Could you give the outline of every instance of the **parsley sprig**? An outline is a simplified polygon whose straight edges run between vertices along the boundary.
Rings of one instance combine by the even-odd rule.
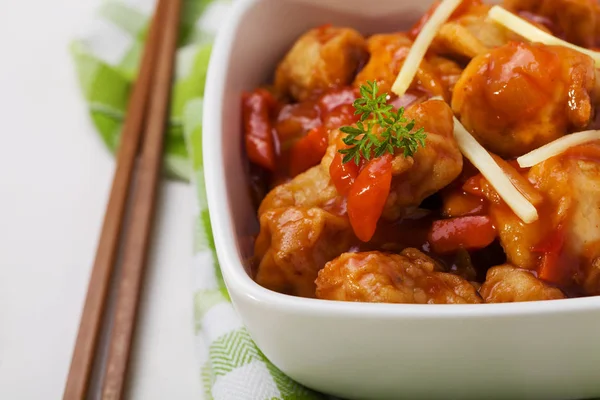
[[[387,92],[378,96],[378,87],[376,82],[367,81],[367,85],[361,85],[360,90],[361,97],[354,101],[355,115],[361,115],[356,127],[350,126],[343,127],[339,130],[347,135],[342,141],[350,147],[338,150],[343,156],[343,164],[353,160],[358,165],[362,158],[369,160],[373,157],[380,157],[387,151],[394,156],[396,149],[402,149],[405,157],[412,156],[417,150],[419,145],[425,146],[426,135],[422,128],[411,134],[415,124],[415,120],[409,122],[404,116],[404,107],[393,112],[393,106],[387,103]],[[377,124],[381,129],[379,133],[375,133],[374,128]]]

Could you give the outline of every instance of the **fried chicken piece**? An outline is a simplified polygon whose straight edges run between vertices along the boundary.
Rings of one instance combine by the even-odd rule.
[[[258,215],[260,216],[267,211],[278,208],[291,206],[308,207],[322,207],[329,202],[339,196],[335,188],[331,182],[328,170],[325,170],[321,165],[317,165],[298,175],[288,182],[277,186],[269,192],[262,202],[259,208]]]
[[[547,300],[564,299],[565,295],[558,289],[550,286],[538,279],[529,271],[517,268],[507,264],[491,268],[487,273],[486,280],[481,287],[479,292],[486,303],[496,303],[517,302]]]
[[[555,227],[548,219],[542,218],[532,223],[528,224],[524,223],[507,205],[503,204],[490,207],[490,215],[493,220],[503,249],[506,254],[508,262],[523,269],[528,269],[532,270],[536,269],[539,263],[539,254],[531,250],[544,239]]]
[[[299,101],[305,100],[313,95],[330,89],[342,87],[351,83],[360,67],[368,57],[366,42],[362,35],[353,29],[324,26],[309,31],[298,39],[277,68],[275,76],[275,87],[281,93],[290,95],[295,99]]]
[[[495,23],[487,18],[487,13],[491,6],[480,4],[475,4],[468,8],[468,12],[443,24],[435,38],[432,44],[432,50],[446,55],[470,59],[487,52],[496,47],[504,46],[509,40],[513,40],[518,37],[498,24]]]
[[[433,67],[436,74],[441,80],[444,86],[448,91],[451,95],[463,71],[463,69],[455,62],[441,56],[434,55],[429,57],[429,64]]]
[[[545,17],[551,20],[557,32],[553,32],[565,37],[566,40],[577,45],[590,48],[600,46],[600,5],[597,0],[504,0],[504,7],[514,12],[520,12],[525,11],[538,16]]]
[[[533,167],[524,176],[532,183],[535,189],[543,198],[542,204],[538,204],[540,218],[530,224],[525,223],[504,203],[491,186],[483,178],[478,184],[482,189],[482,193],[489,202],[489,213],[493,220],[502,246],[506,255],[508,263],[519,268],[533,270],[538,268],[540,261],[540,253],[534,250],[538,246],[562,225],[565,221],[570,220],[569,215],[572,205],[573,198],[569,180],[569,174],[559,162],[560,157],[548,160]]]
[[[405,109],[405,116],[409,121],[415,119],[415,129],[423,128],[427,136],[424,147],[419,147],[418,151],[411,157],[406,157],[398,152],[392,162],[392,180],[390,192],[382,216],[389,221],[397,219],[416,207],[426,198],[448,185],[462,172],[463,158],[453,135],[453,115],[449,106],[441,100],[430,100]]]
[[[357,75],[352,86],[357,87],[367,84],[367,81],[376,81],[378,85],[380,92],[390,93],[392,85],[401,68],[413,42],[404,33],[392,33],[388,34],[375,34],[367,39],[367,44],[370,57],[368,62],[362,70]]]
[[[411,39],[404,33],[393,33],[391,34],[381,34],[373,35],[367,40],[370,58],[365,67],[359,72],[354,81],[354,86],[359,87],[370,81],[377,81],[380,93],[391,93],[391,87],[401,69],[413,43]],[[422,62],[410,89],[416,89],[427,92],[430,96],[441,96],[449,100],[450,87],[444,79],[449,75],[455,75],[460,66],[445,58],[443,66],[439,56],[427,56]]]
[[[430,258],[418,250],[409,247],[398,254],[388,254],[379,252],[345,253],[327,264],[319,273],[316,281],[317,289],[316,294],[319,299],[365,302],[406,303],[429,304],[451,304],[482,303],[481,299],[474,288],[469,282],[458,276],[442,272],[440,267]]]
[[[522,43],[511,43],[472,60],[460,78],[453,93],[452,108],[466,128],[475,135],[481,144],[491,151],[506,158],[520,156],[568,133],[585,128],[589,123],[593,115],[592,92],[595,86],[595,72],[593,60],[588,56],[565,47]]]
[[[556,253],[557,263],[540,275],[562,287],[580,286],[587,295],[600,295],[600,194],[600,143],[595,142],[573,148],[559,156],[553,157],[532,167],[526,174],[527,178],[544,198],[544,202],[538,207],[540,218],[531,224],[525,224],[503,203],[492,203],[489,210],[499,235],[501,244],[506,254],[508,263],[516,267],[531,270],[535,270],[545,266],[542,256],[550,251]]]
[[[306,297],[315,297],[315,281],[318,272],[326,263],[349,249],[355,239],[350,226],[346,218],[336,216],[318,208],[288,207],[269,210],[260,217],[260,232],[255,243],[255,258],[259,263],[257,273],[255,278],[256,282],[266,288],[282,293]]]
[[[573,257],[572,265],[568,265],[567,276],[563,278],[566,282],[581,285],[587,295],[600,295],[600,285],[598,260],[600,256],[600,184],[600,159],[593,155],[600,155],[600,143],[595,142],[572,149],[560,156],[552,158],[531,168],[528,175],[530,180],[534,182],[549,198],[554,206],[554,212],[551,217],[555,226],[560,226],[564,235],[564,243],[563,252]]]

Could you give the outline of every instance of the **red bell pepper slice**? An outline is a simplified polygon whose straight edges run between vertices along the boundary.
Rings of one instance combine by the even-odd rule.
[[[347,205],[349,219],[354,232],[361,241],[367,242],[371,239],[375,232],[378,221],[382,213],[390,191],[392,176],[392,155],[386,154],[368,162],[364,167],[349,190]]]
[[[309,131],[307,135],[298,140],[291,149],[290,162],[290,170],[291,176],[295,176],[320,163],[327,150],[328,144],[327,134],[323,128],[314,128]]]
[[[275,171],[275,156],[274,143],[270,113],[276,104],[276,102],[271,93],[264,89],[259,89],[251,93],[245,93],[242,97],[242,113],[244,128],[246,151],[250,161],[268,170]]]
[[[453,253],[460,249],[472,250],[485,248],[495,240],[496,236],[496,230],[489,216],[464,216],[453,218],[434,221],[428,239],[433,251],[439,254]]]

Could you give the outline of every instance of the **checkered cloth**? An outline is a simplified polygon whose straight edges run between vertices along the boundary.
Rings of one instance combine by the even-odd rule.
[[[214,34],[228,11],[231,2],[224,0],[184,0],[171,109],[171,117],[165,144],[165,169],[171,177],[191,181],[196,189],[198,207],[195,219],[195,234],[194,255],[192,265],[195,277],[194,307],[195,311],[196,335],[208,349],[199,349],[199,366],[207,400],[320,399],[325,397],[305,388],[290,379],[272,365],[255,345],[232,306],[217,262],[206,200],[202,159],[202,112],[204,83]],[[117,148],[129,94],[136,75],[150,16],[154,5],[154,0],[107,0],[102,3],[95,19],[87,25],[86,33],[72,44],[72,52],[80,81],[92,121],[107,147],[112,151]]]

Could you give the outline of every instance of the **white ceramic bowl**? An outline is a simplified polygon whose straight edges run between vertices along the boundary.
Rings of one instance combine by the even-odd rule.
[[[562,399],[600,396],[600,297],[528,303],[475,305],[415,305],[348,303],[299,298],[276,293],[261,287],[250,278],[241,261],[252,253],[251,235],[257,231],[257,221],[248,194],[248,177],[244,160],[240,116],[240,94],[270,80],[276,63],[298,36],[306,30],[324,23],[352,26],[366,33],[399,30],[414,21],[431,1],[301,0],[240,0],[235,4],[233,13],[217,39],[209,70],[204,113],[204,157],[209,206],[219,260],[232,300],[253,338],[267,357],[286,374],[310,388],[348,398],[374,399],[379,398],[521,398]]]

